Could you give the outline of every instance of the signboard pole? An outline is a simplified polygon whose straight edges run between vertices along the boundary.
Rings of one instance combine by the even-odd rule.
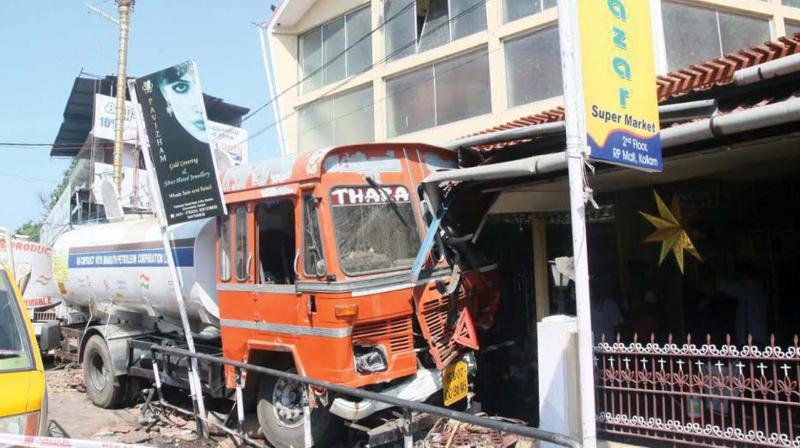
[[[578,353],[581,438],[584,448],[596,448],[596,437],[591,312],[588,265],[588,257],[585,215],[585,207],[588,197],[585,182],[586,143],[586,124],[583,112],[583,87],[580,63],[580,40],[577,4],[577,0],[558,0],[559,28],[565,111],[566,131],[566,151],[569,181],[572,237],[575,275],[576,307],[578,334]]]
[[[170,231],[164,211],[160,190],[157,184],[157,177],[150,154],[149,142],[142,117],[142,112],[136,91],[134,81],[129,81],[128,89],[136,114],[136,120],[139,130],[138,134],[142,154],[145,164],[153,202],[153,207],[160,224],[163,244],[174,293],[176,297],[183,330],[189,351],[196,354],[196,351],[183,295],[183,282],[175,262],[171,240],[169,235]],[[205,425],[204,420],[206,415],[197,359],[191,358],[188,376],[192,398],[196,407],[195,411],[202,417],[197,420],[198,433],[202,438],[205,431]]]

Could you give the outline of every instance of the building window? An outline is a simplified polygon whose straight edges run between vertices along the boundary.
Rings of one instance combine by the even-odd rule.
[[[386,60],[394,60],[431,49],[487,29],[486,22],[485,0],[418,0],[409,2],[408,0],[384,0],[384,7]]]
[[[789,21],[785,22],[785,27],[786,35],[791,36],[797,33],[800,33],[800,25],[799,23],[787,22]]]
[[[725,54],[747,48],[771,39],[768,19],[747,16],[667,1],[662,1],[662,13],[668,65],[670,71],[700,62],[717,58]]]
[[[489,66],[487,50],[482,49],[464,55],[432,64],[425,67],[387,81],[388,136],[392,137],[488,113],[491,109]]]
[[[371,14],[369,6],[336,19],[303,34],[299,39],[299,49],[303,82],[302,87],[303,92],[308,92],[331,83],[362,72],[369,68],[372,63],[372,51],[370,34],[371,30]]]
[[[509,107],[512,107],[558,96],[563,93],[561,66],[552,62],[560,60],[560,54],[559,35],[557,27],[551,27],[526,36],[507,41],[504,46],[507,82],[507,99]]]
[[[558,0],[503,0],[503,19],[504,23],[519,19],[530,15],[542,12],[545,10],[556,6]]]
[[[371,86],[358,90],[318,100],[308,104],[299,109],[298,114],[299,123],[298,144],[300,151],[308,151],[320,148],[362,142],[372,142],[374,137],[373,90]]]

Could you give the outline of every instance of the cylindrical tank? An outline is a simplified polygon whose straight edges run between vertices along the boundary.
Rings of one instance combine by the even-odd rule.
[[[94,318],[125,313],[144,315],[174,323],[179,321],[179,312],[157,219],[151,217],[137,218],[126,217],[126,221],[82,226],[58,236],[53,248],[53,277],[59,291],[65,301],[75,306],[90,309]],[[173,251],[190,320],[200,324],[219,326],[219,314],[215,284],[215,227],[213,218],[180,224],[172,227]]]

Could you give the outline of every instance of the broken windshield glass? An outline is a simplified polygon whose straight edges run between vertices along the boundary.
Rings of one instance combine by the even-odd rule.
[[[412,264],[420,243],[420,237],[416,226],[407,224],[416,222],[408,190],[402,186],[382,186],[375,188],[368,186],[335,188],[331,193],[333,218],[341,267],[347,274],[351,274],[408,268]]]

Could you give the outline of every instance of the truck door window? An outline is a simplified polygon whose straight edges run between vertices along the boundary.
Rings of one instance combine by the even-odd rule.
[[[248,242],[248,217],[246,205],[241,205],[236,208],[235,213],[236,264],[237,274],[237,280],[241,282],[245,281],[249,279],[249,268],[251,257],[249,253]]]
[[[307,276],[316,277],[324,275],[326,273],[318,215],[318,206],[317,201],[311,194],[304,196],[303,203],[303,262],[304,272]]]
[[[268,284],[284,285],[295,284],[295,269],[294,265],[296,249],[295,241],[294,210],[294,204],[288,200],[270,201],[259,204],[256,210],[256,217],[258,236],[258,246],[257,251],[259,259],[258,265],[261,283]]]
[[[220,217],[219,226],[219,273],[221,281],[229,281],[231,277],[231,231],[230,227],[231,221],[231,214]]]

